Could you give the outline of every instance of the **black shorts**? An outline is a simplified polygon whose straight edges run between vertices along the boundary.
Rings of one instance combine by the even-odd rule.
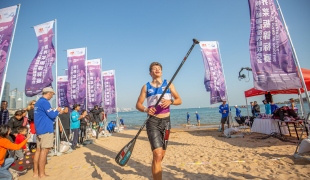
[[[146,124],[147,133],[148,137],[151,147],[152,151],[155,149],[162,147],[165,151],[166,150],[168,143],[169,136],[171,127],[170,120],[170,116],[165,118],[159,118],[152,116],[151,115]]]
[[[221,119],[221,123],[224,124],[227,122],[228,125],[229,123],[229,116],[222,118]]]

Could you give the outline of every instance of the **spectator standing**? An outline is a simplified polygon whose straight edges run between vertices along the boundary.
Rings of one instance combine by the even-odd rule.
[[[239,106],[235,105],[236,113],[236,117],[240,117],[238,118],[242,117],[241,112],[241,110],[237,107]]]
[[[278,104],[275,104],[272,100],[270,105],[271,109],[271,114],[273,114],[275,110],[279,108],[277,105]]]
[[[68,106],[66,106],[65,108],[64,106],[63,113],[58,116],[60,120],[62,127],[59,129],[62,129],[61,135],[61,139],[62,141],[66,141],[66,136],[69,140],[70,132],[70,115]]]
[[[8,138],[9,135],[11,131],[10,127],[7,125],[0,125],[0,179],[8,179],[8,180],[12,179],[12,176],[8,169],[12,164],[14,162],[14,158],[5,158],[8,149],[9,150],[17,150],[22,148],[27,142],[27,141],[30,137],[30,135],[29,134],[25,140],[24,140],[19,144],[12,143]]]
[[[101,113],[101,112],[98,107],[98,105],[95,105],[93,109],[91,111],[92,115],[93,113],[94,120],[94,122],[95,120],[98,125],[101,119],[100,115]]]
[[[253,105],[254,112],[254,116],[258,116],[260,113],[260,107],[257,103],[257,101],[254,101],[254,107]]]
[[[0,117],[0,125],[4,125],[8,123],[9,119],[9,111],[7,110],[8,102],[3,100],[2,102],[1,100],[1,104]]]
[[[33,100],[31,101],[30,101],[28,105],[26,111],[27,109],[28,115],[28,121],[30,128],[30,130],[31,134],[35,134],[36,132],[35,133],[34,118],[34,108],[36,101],[37,100]]]
[[[49,151],[53,146],[54,136],[54,128],[53,123],[55,122],[55,118],[60,114],[62,113],[62,109],[59,107],[56,109],[52,109],[51,105],[50,105],[49,101],[53,96],[55,94],[54,90],[50,87],[47,87],[43,89],[42,93],[42,97],[35,103],[34,112],[34,122],[36,130],[37,138],[36,143],[37,141],[37,146],[36,151],[34,157],[34,169],[33,173],[34,173],[33,177],[37,177],[42,178],[46,176],[45,171],[45,167],[46,163],[47,155]]]
[[[222,115],[221,120],[221,129],[222,134],[218,136],[222,136],[223,138],[224,134],[224,129],[225,123],[227,123],[229,128],[229,106],[230,105],[226,104],[226,101],[222,101],[224,102],[219,106],[219,113],[223,114]]]
[[[252,116],[255,116],[254,105],[254,103],[252,102],[250,102],[251,110]]]
[[[78,147],[78,148],[80,147],[76,145],[78,144],[79,134],[80,124],[80,120],[85,117],[79,114],[80,108],[80,104],[74,104],[73,107],[73,111],[71,112],[70,119],[70,124],[71,132],[73,133],[72,148],[74,150]]]
[[[22,118],[23,122],[22,126],[27,126],[28,128],[29,124],[28,120],[27,111],[25,110],[21,110],[23,114],[22,113]]]
[[[200,117],[197,111],[194,113],[196,114],[197,126],[200,126]]]
[[[269,114],[267,115],[271,114],[271,107],[268,101],[267,103],[267,100],[264,100],[263,102],[265,106],[265,114]]]
[[[96,139],[98,139],[98,138],[100,127],[99,123],[101,122],[101,118],[102,118],[101,114],[103,110],[104,109],[100,110],[98,106],[99,105],[95,105],[93,109],[91,111],[92,115],[93,113],[94,120],[98,126],[98,129],[96,131]]]
[[[189,126],[190,122],[190,116],[188,112],[187,113],[187,123]]]
[[[17,110],[19,111],[16,111],[13,117],[11,117],[8,123],[9,126],[11,130],[10,138],[11,136],[13,143],[15,140],[15,138],[18,133],[17,134],[17,130],[18,128],[23,126],[23,111],[21,110]]]
[[[86,136],[86,131],[88,123],[88,122],[87,118],[86,120],[87,112],[86,110],[83,110],[81,114],[81,116],[84,118],[81,118],[80,123],[80,132],[81,130],[80,135],[80,144],[83,144],[84,140]]]
[[[124,121],[122,117],[121,116],[120,121],[121,126],[124,126]]]

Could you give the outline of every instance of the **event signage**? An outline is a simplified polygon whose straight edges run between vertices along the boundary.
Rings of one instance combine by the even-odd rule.
[[[205,85],[206,89],[209,93],[210,90],[210,103],[213,104],[218,103],[223,101],[227,101],[226,89],[225,80],[222,68],[220,55],[219,52],[218,45],[217,41],[201,41],[200,44],[203,59],[205,70]]]
[[[68,70],[68,81],[67,96],[70,107],[71,107],[75,104],[79,104],[81,105],[81,109],[85,109],[84,104],[85,106],[86,96],[86,70],[85,66],[86,52],[86,48],[78,48],[74,49],[71,49],[67,50]]]
[[[68,80],[68,76],[58,76],[57,79],[57,84],[58,106],[61,107],[68,107],[69,105],[67,97],[67,92]]]
[[[43,88],[50,86],[52,86],[53,79],[52,70],[52,66],[55,60],[56,55],[54,47],[52,40],[54,35],[53,31],[53,27],[54,21],[50,21],[33,27],[34,28],[38,41],[38,48],[37,52],[28,69],[26,79],[25,92],[26,96],[31,97],[36,95],[42,92]]]
[[[297,69],[293,57],[292,49],[291,49],[288,37],[273,0],[249,0],[251,26],[250,41],[249,43],[250,47],[250,56],[253,75],[254,82],[254,86],[256,89],[268,91],[272,90],[295,89],[301,88],[300,78],[298,76]]]
[[[103,71],[102,74],[103,79],[104,95],[104,109],[105,113],[110,114],[116,113],[116,98],[115,81],[115,72],[114,70],[110,70],[108,71]]]
[[[95,105],[101,106],[102,100],[102,86],[101,67],[101,59],[94,59],[92,60],[86,60],[87,76],[87,106],[88,110],[89,110],[93,109]]]
[[[16,14],[17,6],[12,6],[10,7],[0,9],[0,95],[2,91],[3,80],[4,81],[6,81],[2,78],[6,78],[4,76],[6,64],[7,62],[8,53],[11,42],[12,34],[13,36],[14,22]]]

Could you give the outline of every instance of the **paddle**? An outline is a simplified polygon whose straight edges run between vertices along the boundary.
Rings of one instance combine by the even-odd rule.
[[[147,119],[146,119],[136,135],[131,141],[122,148],[115,158],[116,163],[120,165],[121,166],[125,166],[130,158],[132,154],[136,141],[136,140],[144,127],[145,127],[147,120],[148,122],[149,117],[149,115]],[[193,39],[193,43],[192,45],[183,59],[181,63],[166,87],[160,97],[157,101],[154,107],[156,107],[159,103],[168,89],[175,77],[187,59],[187,58],[196,44],[199,44],[199,41],[195,39]]]

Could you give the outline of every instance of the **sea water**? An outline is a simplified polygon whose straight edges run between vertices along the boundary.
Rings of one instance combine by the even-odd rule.
[[[195,112],[197,111],[200,117],[200,121],[201,125],[207,124],[210,127],[217,127],[220,123],[221,118],[221,114],[219,112],[219,108],[217,107],[204,107],[202,108],[193,108],[175,109],[171,109],[171,119],[171,126],[174,127],[179,127],[186,124],[187,122],[187,112],[189,113],[190,117],[190,123],[195,125],[196,124],[197,124]],[[132,111],[128,112],[118,112],[118,118],[118,119],[123,118],[124,122],[127,127],[134,127],[141,126],[147,118],[147,114],[137,111]],[[108,114],[108,121],[116,120],[117,119],[117,115],[115,114]],[[233,117],[237,116],[236,115],[235,107],[234,106],[230,106],[232,118]],[[239,107],[243,116],[247,116],[247,108],[241,108]],[[309,108],[307,104],[305,103],[304,108],[305,106],[306,115],[309,111]],[[263,114],[265,111],[264,105],[260,105],[260,109]],[[300,105],[298,103],[299,112],[299,116],[300,114]],[[251,110],[249,105],[249,113],[251,116]],[[277,105],[280,107],[283,105]]]

